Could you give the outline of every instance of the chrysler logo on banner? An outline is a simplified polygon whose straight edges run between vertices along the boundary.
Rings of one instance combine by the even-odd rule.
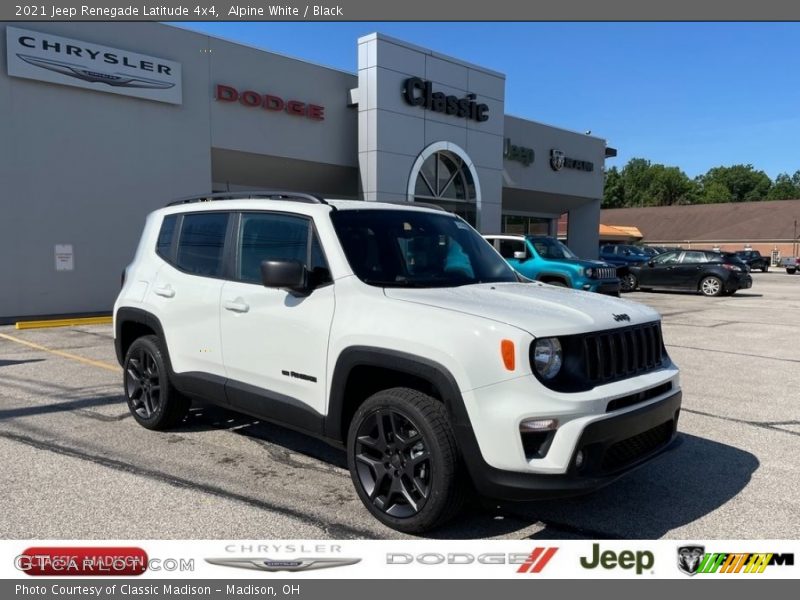
[[[89,89],[173,104],[182,104],[181,65],[177,62],[41,32],[8,26],[6,30],[8,75]]]

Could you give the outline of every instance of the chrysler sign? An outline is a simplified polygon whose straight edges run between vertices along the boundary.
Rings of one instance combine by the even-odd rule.
[[[89,89],[104,92],[175,104],[182,104],[181,65],[177,62],[41,32],[11,27],[6,27],[8,75],[12,76]]]

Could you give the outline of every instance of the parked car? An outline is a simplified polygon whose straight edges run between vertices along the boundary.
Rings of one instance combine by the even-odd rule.
[[[746,289],[752,287],[752,279],[747,271],[747,267],[737,258],[727,257],[718,252],[699,250],[682,250],[668,252],[655,257],[644,264],[631,266],[629,277],[633,279],[628,283],[638,289],[674,289],[698,291],[707,296],[731,295],[740,289]]]
[[[768,272],[770,264],[770,257],[762,256],[758,250],[742,250],[735,252],[735,255],[748,265],[751,271],[758,270],[764,272]]]
[[[610,264],[619,265],[631,265],[646,262],[650,257],[640,246],[628,245],[612,245],[602,245],[600,252],[600,259]]]
[[[780,261],[780,266],[786,269],[786,273],[793,274],[800,271],[800,258],[792,257],[785,257]]]
[[[601,261],[580,259],[564,244],[555,238],[547,236],[541,236],[506,234],[484,236],[498,251],[514,269],[529,279],[576,289],[614,295],[620,295],[620,282],[615,267]]]
[[[150,214],[114,307],[114,342],[127,404],[134,421],[150,430],[174,427],[186,416],[191,400],[197,398],[310,434],[345,450],[352,483],[365,508],[383,524],[407,532],[422,532],[456,516],[470,488],[491,497],[517,500],[585,493],[606,485],[667,449],[676,436],[681,400],[679,372],[665,351],[658,312],[642,304],[524,281],[464,219],[430,206],[326,199],[311,194],[268,191],[209,195],[180,201]],[[250,482],[254,485],[286,485],[277,480]]]

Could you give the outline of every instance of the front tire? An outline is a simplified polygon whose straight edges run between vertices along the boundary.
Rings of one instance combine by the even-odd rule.
[[[636,290],[639,284],[636,276],[631,273],[626,273],[620,280],[620,286],[622,292],[632,292]]]
[[[796,270],[797,269],[791,268],[787,268],[786,271],[789,274],[795,274]]]
[[[135,420],[143,427],[153,430],[163,430],[173,427],[185,417],[190,406],[190,400],[179,393],[171,384],[160,340],[157,336],[150,335],[137,338],[129,348],[124,361],[124,390],[129,409]]]
[[[721,296],[724,292],[724,287],[721,279],[715,276],[706,276],[701,281],[699,287],[702,294],[709,297]]]
[[[416,390],[405,388],[393,388],[378,392],[369,398],[358,408],[349,428],[347,450],[348,465],[353,483],[362,502],[374,517],[391,528],[408,533],[419,533],[435,528],[456,515],[464,501],[464,476],[460,474],[460,461],[457,447],[446,409],[441,402]]]

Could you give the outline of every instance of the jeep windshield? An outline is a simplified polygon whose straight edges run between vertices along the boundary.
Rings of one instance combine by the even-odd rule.
[[[491,282],[514,282],[519,280],[511,268],[478,233],[463,221],[447,213],[437,214],[428,212],[405,210],[364,209],[360,210],[342,210],[331,213],[331,219],[348,261],[356,276],[367,284],[384,287],[450,287]]]
[[[540,257],[547,259],[578,259],[578,257],[563,243],[553,238],[547,237],[528,237],[529,241],[533,246]]]

